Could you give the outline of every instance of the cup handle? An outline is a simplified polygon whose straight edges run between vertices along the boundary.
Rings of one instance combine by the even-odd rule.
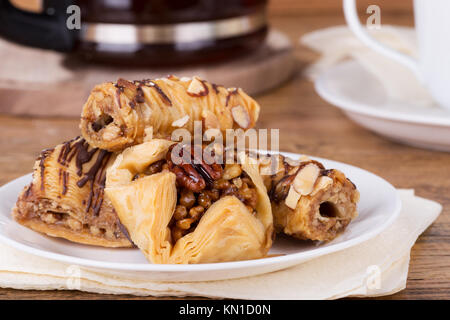
[[[345,18],[348,25],[350,29],[355,35],[359,39],[366,45],[375,51],[398,62],[402,64],[411,70],[420,81],[422,81],[422,75],[420,71],[419,66],[417,61],[411,57],[407,55],[397,51],[381,43],[373,38],[360,23],[359,18],[357,13],[356,0],[343,0],[343,5]]]

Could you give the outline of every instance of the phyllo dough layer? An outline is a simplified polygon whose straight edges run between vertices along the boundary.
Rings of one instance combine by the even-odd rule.
[[[63,238],[80,243],[110,247],[128,247],[132,245],[121,231],[115,211],[110,202],[104,195],[104,187],[106,176],[106,170],[115,159],[115,155],[104,150],[90,147],[84,139],[76,138],[52,148],[44,150],[35,162],[33,174],[33,180],[21,193],[13,210],[13,216],[16,221],[36,231],[44,233],[50,236]]]
[[[280,155],[276,159],[268,157],[260,162],[260,172],[263,176],[271,200],[275,229],[279,232],[304,240],[310,240],[329,241],[335,238],[343,232],[351,221],[357,217],[357,204],[359,200],[359,193],[355,185],[340,171],[336,169],[326,169],[320,162],[304,157],[296,161]]]
[[[200,263],[219,262],[261,258],[266,255],[272,243],[273,228],[270,202],[256,163],[244,162],[239,167],[204,163],[198,166],[185,163],[175,165],[170,159],[173,142],[156,139],[130,148],[119,155],[113,165],[108,171],[105,192],[111,200],[121,222],[127,229],[132,240],[152,263]]]
[[[180,79],[174,76],[153,80],[131,81],[120,79],[115,83],[105,83],[95,86],[83,108],[80,127],[83,137],[93,146],[116,152],[121,151],[129,146],[141,143],[149,136],[157,138],[170,138],[173,131],[182,127],[194,133],[194,121],[200,121],[204,129],[220,129],[225,136],[225,129],[237,128],[248,129],[254,126],[258,118],[260,108],[256,101],[247,95],[242,89],[234,88],[227,88],[209,83],[196,77],[189,79]]]

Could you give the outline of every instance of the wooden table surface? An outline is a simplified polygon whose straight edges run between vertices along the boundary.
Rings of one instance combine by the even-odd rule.
[[[297,38],[308,31],[328,26],[344,23],[341,13],[331,15],[313,16],[277,16],[271,17],[272,26],[286,32],[296,44],[296,55],[299,61],[299,70],[292,80],[279,88],[257,98],[262,107],[259,127],[280,128],[280,150],[303,153],[345,162],[365,169],[383,177],[399,188],[414,188],[417,195],[438,201],[445,207],[438,219],[418,240],[412,250],[409,275],[406,289],[392,296],[383,297],[389,299],[450,299],[450,153],[429,151],[415,148],[389,141],[354,124],[339,111],[319,98],[314,92],[313,85],[302,76],[302,68],[315,58],[314,54],[297,45]],[[35,158],[41,149],[52,146],[79,134],[77,119],[45,119],[19,118],[0,116],[0,125],[2,137],[0,141],[0,185],[31,171]],[[9,289],[0,289],[0,299],[112,299],[116,298],[131,299],[136,297],[128,296],[99,295],[74,291],[25,291]],[[412,21],[409,16],[397,15],[382,18],[382,23],[391,23],[411,25]]]

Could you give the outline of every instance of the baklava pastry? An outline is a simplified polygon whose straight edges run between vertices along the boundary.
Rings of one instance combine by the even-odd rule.
[[[325,169],[322,164],[307,157],[303,157],[296,161],[280,155],[274,157],[261,157],[260,162],[260,171],[271,199],[275,230],[303,240],[330,241],[342,233],[350,222],[357,217],[357,204],[359,200],[359,193],[354,185],[341,171],[334,169]]]
[[[118,157],[113,165],[108,171],[105,191],[117,212],[119,218],[132,240],[141,250],[150,262],[161,264],[188,264],[222,262],[261,258],[265,256],[272,244],[273,226],[270,202],[256,163],[245,161],[241,164],[227,165],[211,162],[191,162],[194,152],[186,147],[166,140],[154,139],[148,142],[128,148]],[[171,155],[178,152],[184,159],[179,163],[173,161]]]
[[[108,199],[104,197],[104,188],[106,176],[106,170],[114,161],[115,155],[107,151],[90,147],[84,139],[76,138],[72,140],[43,151],[35,163],[32,182],[21,192],[13,211],[13,217],[19,223],[34,230],[53,237],[58,237],[79,243],[109,247],[129,247],[133,245],[121,231],[121,227],[114,209]]]
[[[139,144],[152,138],[170,138],[173,131],[183,127],[193,134],[194,128],[194,121],[200,121],[201,129],[220,129],[225,138],[225,130],[233,128],[249,129],[254,126],[259,114],[259,105],[241,89],[224,87],[209,83],[196,77],[190,79],[178,78],[173,75],[166,78],[152,80],[132,81],[120,79],[115,83],[105,83],[95,86],[83,108],[80,127],[83,136],[90,145],[106,150],[118,152],[132,145]]]

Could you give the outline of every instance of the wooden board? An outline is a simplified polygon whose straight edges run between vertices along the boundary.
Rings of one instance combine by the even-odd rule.
[[[84,64],[66,68],[67,63],[60,54],[43,50],[23,47],[15,45],[2,50],[0,45],[0,61],[3,55],[7,55],[9,72],[0,70],[0,113],[14,115],[79,117],[82,107],[88,96],[90,91],[96,84],[108,81],[115,81],[120,77],[132,80],[156,78],[172,74],[180,77],[197,75],[212,82],[230,87],[240,87],[250,94],[257,94],[278,86],[289,78],[295,70],[295,63],[292,44],[288,37],[278,31],[272,30],[269,34],[264,45],[256,51],[244,57],[223,63],[204,66],[180,68],[148,69],[128,69]],[[36,64],[21,72],[15,72],[14,67],[29,63],[31,60]],[[42,72],[36,72],[37,67]],[[53,77],[56,81],[49,81]]]

